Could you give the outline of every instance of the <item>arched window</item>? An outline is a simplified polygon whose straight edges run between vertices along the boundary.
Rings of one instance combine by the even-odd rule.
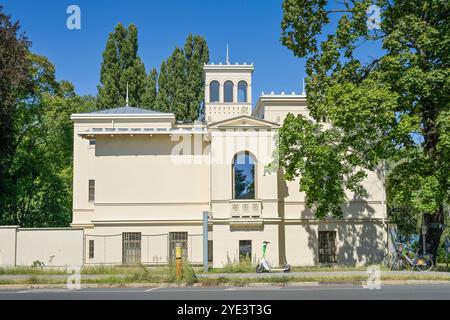
[[[224,84],[224,102],[233,102],[233,86],[234,86],[232,82],[230,81],[226,81]]]
[[[215,81],[212,81],[209,86],[209,95],[210,93],[209,101],[212,102],[219,102],[219,90],[220,86],[219,82]]]
[[[238,84],[238,102],[247,102],[247,83],[244,81],[240,81]]]
[[[236,154],[233,159],[232,169],[233,179],[233,199],[255,199],[255,164],[256,162],[252,155],[247,151]]]

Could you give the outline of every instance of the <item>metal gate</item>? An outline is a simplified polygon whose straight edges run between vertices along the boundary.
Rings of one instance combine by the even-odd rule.
[[[141,233],[137,232],[131,233],[122,233],[122,264],[137,264],[141,262]]]

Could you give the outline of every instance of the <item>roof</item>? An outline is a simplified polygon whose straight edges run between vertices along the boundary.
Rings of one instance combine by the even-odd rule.
[[[84,113],[76,113],[71,115],[71,120],[79,120],[88,119],[92,120],[109,119],[158,119],[169,119],[173,122],[175,119],[175,115],[172,113],[168,113],[160,112],[148,109],[144,109],[133,107],[125,106],[122,107],[107,109]]]
[[[109,109],[105,109],[88,113],[89,114],[164,114],[164,113],[148,109],[144,109],[140,108],[125,106],[126,107],[121,107]]]

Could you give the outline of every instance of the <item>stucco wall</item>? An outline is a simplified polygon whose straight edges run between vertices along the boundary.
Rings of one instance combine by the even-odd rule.
[[[0,266],[15,266],[16,239],[16,234],[17,226],[0,226]]]
[[[169,254],[169,232],[188,232],[188,259],[191,263],[198,264],[202,263],[203,246],[202,227],[201,222],[197,225],[176,225],[172,224],[147,226],[101,226],[86,230],[85,235],[86,240],[85,242],[86,264],[122,264],[122,233],[129,232],[141,232],[141,263],[154,265],[167,263]],[[94,240],[94,258],[89,258],[89,240]]]
[[[257,263],[259,262],[262,256],[262,242],[266,240],[270,242],[266,255],[266,260],[273,266],[278,266],[279,262],[278,233],[278,225],[274,224],[267,224],[259,231],[230,231],[230,226],[227,224],[218,224],[213,226],[213,261],[214,267],[222,267],[229,263],[239,263],[239,240],[252,240],[252,262]]]
[[[34,261],[38,260],[44,263],[45,266],[51,266],[55,267],[76,265],[74,266],[81,266],[83,263],[83,230],[77,229],[18,229],[17,234],[17,258],[16,265],[31,266]]]
[[[318,231],[336,231],[336,243],[337,263],[344,265],[362,265],[374,263],[381,263],[386,252],[387,240],[387,227],[380,222],[353,221],[339,222],[311,222],[286,224],[284,228],[284,233],[286,249],[286,257],[289,264],[296,266],[309,266],[319,264],[318,249]]]

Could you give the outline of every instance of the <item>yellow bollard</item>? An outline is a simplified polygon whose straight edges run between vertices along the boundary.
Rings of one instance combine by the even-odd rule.
[[[181,279],[183,274],[182,265],[182,252],[183,254],[182,244],[180,243],[176,243],[176,265],[176,279],[179,280]]]

